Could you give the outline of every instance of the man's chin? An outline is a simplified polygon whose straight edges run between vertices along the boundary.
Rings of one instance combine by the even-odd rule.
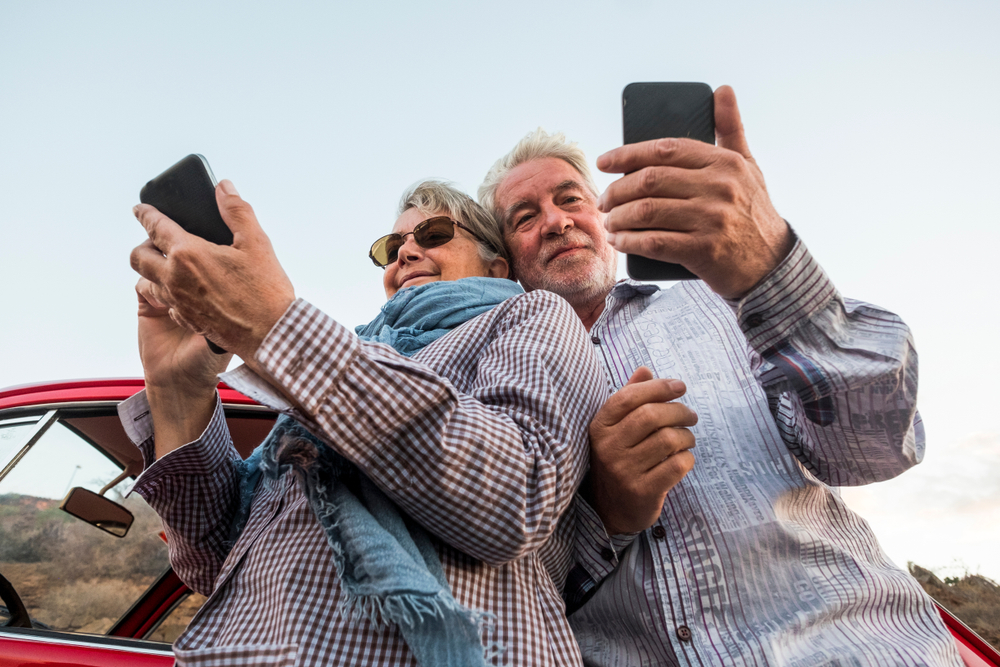
[[[550,266],[561,263],[579,261],[586,261],[597,256],[592,248],[586,247],[580,247],[578,248],[572,248],[562,251],[547,261],[546,264]]]
[[[587,263],[577,266],[556,267],[554,271],[552,266],[537,283],[536,288],[553,292],[572,302],[578,297],[589,298],[598,292],[608,290],[614,282],[612,278],[611,285],[605,285],[606,281],[603,275],[602,267],[599,262]]]
[[[615,283],[615,267],[614,256],[609,259],[601,257],[593,248],[582,248],[566,253],[562,253],[546,261],[540,272],[537,267],[518,267],[515,263],[515,269],[526,289],[542,289],[559,295],[572,303],[581,300],[589,300],[598,296],[602,297]]]

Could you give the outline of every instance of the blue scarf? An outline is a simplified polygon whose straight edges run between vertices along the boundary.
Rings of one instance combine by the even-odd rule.
[[[264,442],[240,466],[240,510],[230,539],[233,544],[245,527],[257,482],[262,473],[275,480],[290,468],[295,470],[330,546],[343,595],[342,612],[352,618],[366,617],[377,625],[395,623],[420,665],[450,667],[485,665],[503,650],[498,644],[482,645],[482,628],[490,622],[489,615],[462,607],[453,597],[431,539],[423,528],[407,517],[376,486],[353,465],[288,416],[281,416]],[[371,323],[355,329],[362,340],[387,343],[403,355],[410,356],[448,332],[524,290],[511,280],[473,277],[455,281],[429,283],[398,291]]]

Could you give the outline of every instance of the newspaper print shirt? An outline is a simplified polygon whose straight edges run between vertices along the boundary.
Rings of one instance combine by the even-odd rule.
[[[687,282],[662,291],[651,285],[621,282],[608,297],[606,310],[590,332],[614,389],[621,388],[639,365],[651,367],[657,377],[680,378],[688,387],[682,401],[697,413],[695,467],[668,495],[657,524],[637,536],[615,536],[610,544],[594,511],[578,500],[579,539],[567,597],[592,596],[570,619],[587,664],[620,667],[636,665],[834,667],[904,665],[961,665],[952,639],[918,582],[888,560],[865,521],[846,507],[835,487],[891,479],[922,460],[924,433],[916,410],[917,358],[908,329],[898,317],[875,306],[843,299],[800,241],[787,259],[744,299],[728,304],[700,282]]]
[[[581,664],[579,650],[567,622],[561,592],[573,545],[572,497],[586,467],[588,421],[608,397],[606,381],[579,319],[562,299],[548,292],[515,296],[406,359],[384,344],[362,342],[350,331],[303,300],[293,304],[263,342],[255,357],[296,408],[245,367],[223,376],[228,384],[259,401],[293,415],[362,469],[410,517],[420,522],[432,535],[456,601],[495,616],[483,639],[503,645],[505,653],[494,663],[521,666]],[[153,462],[152,431],[144,394],[125,402],[119,410],[127,431],[143,452],[147,465],[134,487],[162,517],[169,540],[171,563],[184,583],[210,597],[174,646],[179,665],[416,665],[397,629],[381,628],[366,618],[347,620],[339,612],[340,591],[326,538],[293,474],[259,483],[245,530],[230,552],[225,543],[238,501],[235,451],[219,408],[203,437]],[[545,561],[538,552],[548,542]]]

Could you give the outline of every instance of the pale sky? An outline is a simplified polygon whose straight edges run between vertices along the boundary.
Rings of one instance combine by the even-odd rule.
[[[929,440],[925,462],[899,479],[844,494],[871,523],[889,555],[903,567],[909,559],[948,574],[967,568],[1000,580],[1000,428],[995,420],[1000,355],[997,351],[1000,226],[1000,134],[995,120],[1000,103],[1000,3],[990,2],[687,3],[632,0],[619,2],[365,3],[52,2],[5,0],[0,10],[0,386],[79,377],[140,376],[129,251],[145,237],[130,211],[144,182],[190,152],[204,153],[219,178],[230,178],[258,213],[297,292],[348,325],[369,321],[382,303],[381,274],[366,257],[370,242],[390,229],[398,196],[412,182],[430,176],[449,178],[473,193],[491,163],[534,127],[566,131],[592,158],[621,143],[620,92],[631,81],[699,81],[735,87],[751,147],[765,175],[773,200],[845,294],[898,311],[912,328],[921,360],[920,402]]]

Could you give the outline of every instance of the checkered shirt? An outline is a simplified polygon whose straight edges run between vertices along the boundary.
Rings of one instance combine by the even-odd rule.
[[[579,649],[567,623],[560,591],[568,570],[574,534],[571,500],[586,467],[588,422],[607,397],[607,383],[586,333],[570,306],[551,293],[535,292],[507,300],[407,359],[383,344],[367,343],[305,301],[296,301],[271,331],[255,357],[289,402],[276,397],[274,390],[244,367],[224,377],[231,386],[298,419],[361,469],[408,514],[430,531],[456,601],[496,617],[483,636],[506,647],[499,664],[532,666],[581,664]],[[148,463],[134,487],[162,517],[169,539],[171,562],[183,582],[210,597],[174,646],[179,665],[413,665],[417,664],[395,627],[380,629],[368,619],[345,619],[339,611],[341,593],[324,534],[292,473],[259,483],[246,528],[230,552],[225,542],[237,505],[237,453],[230,440],[220,405],[202,438],[153,461],[152,430],[142,394],[119,409],[127,429]]]

